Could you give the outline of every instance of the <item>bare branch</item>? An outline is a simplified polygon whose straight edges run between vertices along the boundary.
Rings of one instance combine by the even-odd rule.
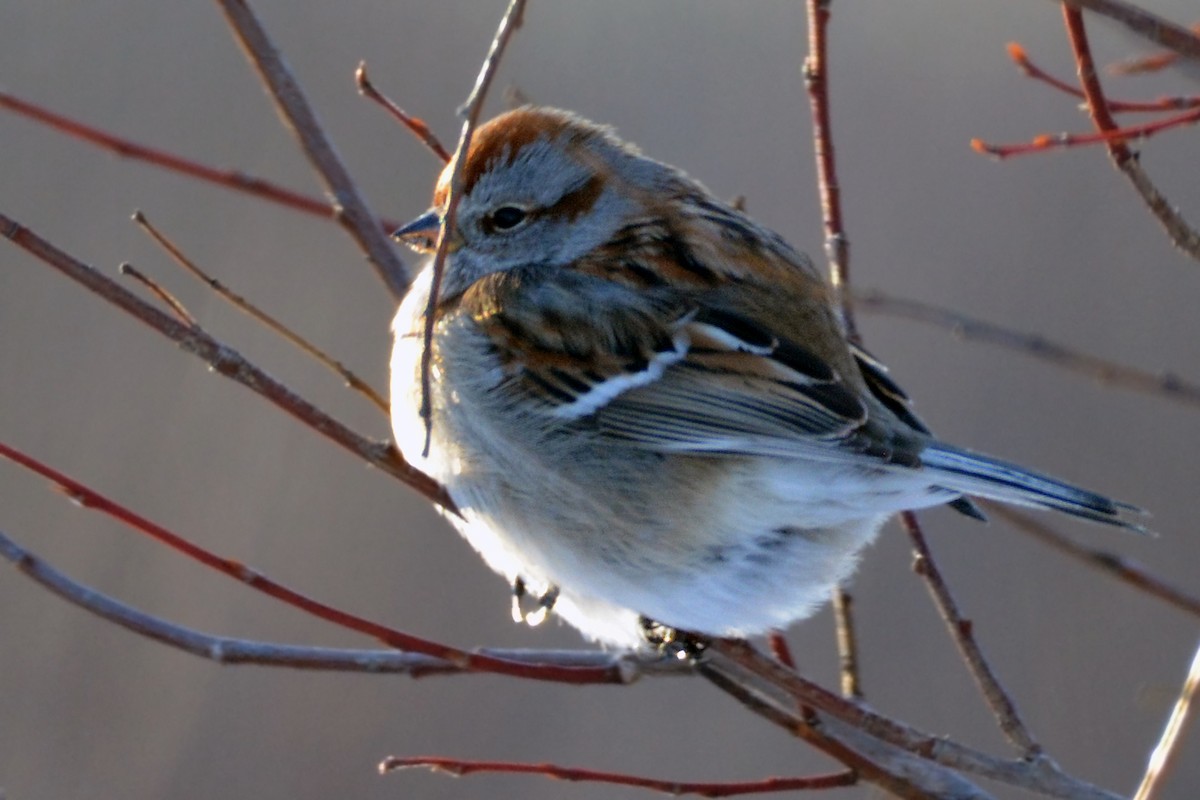
[[[290,343],[340,377],[348,387],[362,394],[386,416],[389,410],[388,402],[365,381],[342,364],[279,321],[207,273],[186,256],[167,236],[160,231],[138,210],[133,215],[133,220],[158,244],[162,247],[175,262],[191,275],[214,291],[220,297]]]
[[[1070,348],[1041,336],[1000,326],[935,304],[893,296],[878,290],[861,290],[851,293],[850,300],[858,310],[887,314],[940,327],[966,340],[982,342],[1018,351],[1035,358],[1092,378],[1103,384],[1141,392],[1190,405],[1200,405],[1200,384],[1187,381],[1170,371],[1158,374],[1114,362]]]
[[[511,0],[494,37],[463,110],[464,122],[453,158],[453,165],[433,263],[429,297],[425,313],[423,349],[420,365],[421,389],[420,415],[425,424],[424,455],[428,454],[432,428],[430,372],[433,352],[432,343],[436,317],[435,310],[439,297],[451,235],[456,230],[457,212],[463,191],[462,176],[471,141],[488,91],[511,36],[522,23],[526,0]]]
[[[391,755],[379,765],[379,772],[384,773],[413,768],[425,768],[457,777],[476,773],[493,774],[530,774],[574,782],[601,783],[634,787],[674,795],[698,795],[712,798],[792,791],[828,789],[855,785],[858,780],[856,773],[848,771],[805,777],[773,777],[754,781],[721,783],[711,782],[670,781],[626,774],[547,764],[534,764],[499,761],[468,760],[434,756],[396,757]]]
[[[1200,617],[1200,599],[1169,585],[1145,569],[1132,564],[1121,556],[1108,552],[1081,546],[1032,515],[1017,510],[1009,506],[986,500],[980,500],[990,513],[1006,520],[1022,532],[1029,534],[1040,541],[1073,558],[1114,577],[1193,616]]]
[[[424,121],[408,114],[397,104],[377,89],[369,79],[366,68],[366,61],[361,61],[355,73],[356,84],[360,93],[378,104],[407,129],[444,163],[448,162],[451,156]]]
[[[187,327],[142,300],[93,268],[75,259],[7,216],[0,214],[0,232],[24,250],[178,344],[210,365],[214,371],[243,385],[317,432],[407,485],[451,513],[457,513],[453,502],[438,483],[406,462],[390,444],[371,441],[322,411],[268,375],[232,349],[201,330]]]
[[[1200,234],[1190,226],[1151,181],[1138,160],[1123,139],[1107,140],[1107,149],[1115,167],[1126,176],[1142,198],[1147,207],[1163,227],[1177,248],[1195,260],[1200,260]],[[1064,18],[1089,112],[1097,129],[1103,133],[1109,133],[1116,129],[1094,65],[1080,7],[1096,10],[1093,5],[1126,9],[1125,4],[1110,0],[1071,0],[1063,5]],[[1188,54],[1192,57],[1200,57],[1200,39],[1184,29],[1179,29],[1196,49]],[[1147,17],[1151,16],[1138,9],[1133,9]],[[1163,25],[1171,25],[1164,20],[1157,20]],[[1165,46],[1179,49],[1164,41]]]
[[[1193,60],[1200,60],[1200,37],[1186,28],[1122,0],[1055,0],[1072,10],[1088,10],[1118,22],[1129,30],[1152,42]]]
[[[1001,685],[973,634],[973,624],[960,613],[958,606],[935,561],[915,513],[906,510],[900,517],[902,525],[909,536],[914,550],[914,571],[922,577],[954,642],[968,669],[993,713],[1001,729],[1011,742],[1019,748],[1024,759],[1033,760],[1041,756],[1044,749],[1033,737],[1022,720],[1014,702]]]
[[[1133,800],[1151,800],[1156,796],[1178,755],[1178,746],[1189,717],[1192,701],[1200,687],[1200,646],[1198,646],[1178,698],[1161,737],[1150,758],[1146,772]]]
[[[295,136],[332,198],[337,220],[356,242],[394,298],[401,297],[412,277],[378,224],[378,216],[370,210],[317,118],[300,87],[246,0],[217,0],[246,55],[269,90],[279,115]]]
[[[485,673],[458,663],[418,653],[375,649],[349,649],[275,644],[205,634],[142,612],[73,580],[0,532],[0,554],[22,573],[56,595],[93,614],[137,634],[222,665],[246,664],[323,671],[404,674],[415,677]],[[602,651],[482,649],[471,652],[471,656],[536,667],[546,666],[594,676],[595,680],[580,682],[628,684],[644,676],[681,676],[693,674],[687,664],[674,659],[652,658],[630,653],[607,653]]]

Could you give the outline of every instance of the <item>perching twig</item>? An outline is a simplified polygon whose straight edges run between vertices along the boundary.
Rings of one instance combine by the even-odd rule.
[[[136,634],[220,664],[249,664],[272,667],[372,674],[406,674],[414,678],[445,675],[484,674],[459,664],[422,654],[381,649],[348,649],[274,644],[205,634],[142,612],[66,576],[0,531],[0,554],[23,574],[68,602]],[[522,650],[486,648],[472,651],[472,655],[513,663],[575,670],[598,677],[597,683],[629,683],[643,676],[679,676],[692,674],[686,663],[673,659],[651,658],[634,654],[581,650]]]

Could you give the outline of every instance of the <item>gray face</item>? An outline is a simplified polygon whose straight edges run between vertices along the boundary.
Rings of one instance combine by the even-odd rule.
[[[633,212],[633,203],[619,192],[608,174],[603,174],[613,158],[659,165],[618,150],[606,142],[581,143],[566,131],[553,139],[546,135],[528,143],[510,157],[507,148],[482,174],[458,207],[458,227],[464,242],[454,255],[447,273],[448,280],[463,288],[487,274],[529,265],[559,266],[572,262],[608,241]]]

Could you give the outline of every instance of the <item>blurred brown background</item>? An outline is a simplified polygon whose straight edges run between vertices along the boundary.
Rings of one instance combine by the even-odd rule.
[[[830,765],[698,681],[648,680],[631,688],[567,688],[488,677],[422,680],[214,666],[95,620],[8,570],[0,572],[0,784],[7,798],[127,798],[591,798],[637,796],[628,790],[507,777],[377,776],[373,766],[386,754],[427,754],[555,762],[683,779],[735,779],[826,770]],[[967,149],[972,135],[1005,142],[1088,125],[1070,100],[1020,77],[1003,55],[1011,39],[1063,77],[1073,70],[1054,3],[875,2],[834,3],[833,113],[856,284],[943,304],[1130,364],[1200,379],[1200,266],[1176,254],[1098,149],[994,163]],[[331,603],[455,645],[580,646],[576,633],[552,624],[531,632],[508,622],[507,589],[423,502],[9,245],[0,250],[0,436],[179,532]],[[746,195],[752,213],[819,257],[821,244],[806,100],[798,70],[806,49],[803,13],[796,2],[533,2],[497,82],[614,125],[651,155],[683,167],[723,196]],[[230,310],[179,273],[127,220],[140,207],[199,262],[383,387],[391,301],[337,226],[102,154],[10,115],[0,115],[0,208],[81,258],[110,271],[126,259],[172,286],[207,328],[361,431],[384,438],[386,422],[319,369]],[[942,511],[926,515],[933,544],[987,651],[1035,732],[1068,771],[1121,792],[1134,787],[1196,645],[1197,621],[1061,558],[998,522],[985,527]],[[1169,581],[1200,592],[1195,515],[1200,425],[1195,409],[1111,388],[913,323],[864,315],[865,340],[917,399],[919,411],[947,439],[1032,464],[1154,510],[1155,540],[1054,519],[1075,537],[1146,563]],[[0,81],[6,89],[135,139],[312,191],[315,182],[211,4],[129,0],[67,4],[18,0],[0,5]],[[425,208],[438,163],[353,89],[352,70],[365,58],[377,83],[453,143],[463,101],[504,6],[501,2],[272,2],[255,4],[378,212],[403,219]],[[87,584],[151,612],[208,632],[285,642],[370,646],[246,590],[67,502],[34,476],[0,463],[0,528]],[[856,581],[865,683],[871,703],[922,728],[1008,753],[916,577],[903,535],[892,525],[868,554]],[[1200,220],[1200,172],[1194,128],[1149,142],[1143,159],[1173,201]],[[832,625],[827,611],[790,632],[806,673],[835,682]],[[1200,782],[1200,736],[1194,733],[1165,797],[1194,798]],[[1114,95],[1199,92],[1200,84],[1172,76],[1110,82]],[[1145,52],[1136,41],[1093,24],[1101,59]],[[1196,21],[1195,0],[1159,0],[1150,7],[1183,23]],[[871,796],[861,787],[832,796]]]

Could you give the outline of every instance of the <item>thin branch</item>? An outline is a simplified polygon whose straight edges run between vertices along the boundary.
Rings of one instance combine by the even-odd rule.
[[[1007,46],[1009,57],[1027,77],[1046,84],[1059,91],[1079,99],[1085,99],[1085,95],[1079,88],[1051,75],[1032,61],[1025,50],[1019,43],[1011,42]],[[1111,111],[1133,113],[1160,112],[1200,107],[1200,97],[1167,97],[1148,102],[1109,100],[1108,104]]]
[[[432,416],[430,374],[433,354],[432,346],[437,306],[450,242],[456,227],[458,206],[463,192],[462,176],[471,141],[488,91],[511,36],[522,23],[526,0],[511,0],[494,37],[463,110],[464,122],[454,155],[445,208],[443,212],[437,245],[433,261],[429,298],[425,313],[423,348],[420,365],[421,397],[420,416],[425,422],[425,439],[423,454],[428,455],[432,430]]]
[[[437,675],[486,674],[453,662],[418,653],[373,649],[349,649],[275,644],[205,634],[156,617],[115,600],[94,589],[74,581],[0,531],[0,554],[25,576],[81,609],[137,634],[222,665],[248,664],[311,670],[379,674],[404,674],[417,678]],[[627,684],[645,676],[681,676],[693,674],[687,664],[674,659],[651,658],[631,653],[607,653],[602,651],[485,649],[473,651],[472,655],[535,667],[544,666],[573,670],[596,677],[595,683]]]
[[[51,129],[109,151],[120,157],[142,162],[205,182],[250,195],[305,213],[330,220],[336,219],[334,206],[321,198],[291,190],[261,178],[236,170],[219,169],[178,155],[171,152],[143,145],[68,117],[57,114],[44,107],[0,90],[0,107],[14,112]],[[380,230],[394,230],[398,223],[388,220],[380,222]]]
[[[1112,19],[1143,38],[1192,60],[1200,60],[1200,37],[1186,28],[1123,0],[1054,0],[1073,10],[1085,9]]]
[[[1038,134],[1030,142],[1013,144],[990,144],[978,139],[971,139],[971,147],[978,152],[1001,159],[1047,152],[1058,149],[1065,149],[1100,144],[1110,145],[1115,142],[1123,143],[1132,140],[1143,140],[1161,132],[1194,124],[1200,121],[1200,109],[1193,109],[1183,113],[1139,125],[1133,125],[1096,133],[1076,133]]]
[[[1155,53],[1142,57],[1131,58],[1108,66],[1108,73],[1115,75],[1132,75],[1149,73],[1161,71],[1178,61],[1180,57],[1178,53],[1169,51]],[[1200,23],[1191,26],[1190,31],[1200,37]]]
[[[863,695],[859,664],[859,654],[853,610],[854,599],[852,594],[841,586],[834,590],[833,605],[839,664],[840,685],[843,696],[853,699],[861,699]]]
[[[379,217],[370,210],[325,132],[299,85],[246,0],[217,0],[240,45],[272,96],[277,112],[297,139],[303,151],[321,179],[333,202],[337,220],[355,241],[395,299],[404,295],[411,276],[379,225]]]
[[[1043,748],[1033,737],[1022,720],[1015,704],[1001,685],[974,636],[972,623],[962,615],[934,559],[916,515],[909,510],[900,515],[901,522],[912,543],[915,555],[914,571],[922,577],[968,669],[992,711],[1002,731],[1021,752],[1022,758],[1032,761],[1042,756]]]
[[[1184,612],[1200,618],[1200,598],[1169,585],[1145,569],[1129,562],[1123,557],[1109,552],[1082,546],[1033,516],[996,502],[979,500],[987,509],[989,513],[1006,520],[1019,530],[1032,536],[1047,545],[1085,564],[1108,574]]]
[[[1048,758],[1008,761],[974,750],[944,737],[930,735],[903,723],[886,717],[857,702],[842,697],[808,680],[758,652],[746,642],[735,640],[717,640],[705,651],[713,658],[725,659],[763,681],[775,691],[784,693],[789,703],[803,702],[868,736],[940,765],[1054,797],[1067,798],[1100,798],[1118,800],[1118,796],[1065,774]],[[777,702],[735,680],[741,692],[748,692],[756,707],[746,706],[793,733],[798,719],[782,701]],[[719,665],[702,661],[696,669],[712,681],[710,672]],[[822,730],[832,725],[834,719],[822,720]]]
[[[856,773],[848,771],[803,777],[775,777],[743,782],[706,782],[672,781],[590,769],[560,766],[546,763],[537,764],[496,761],[467,760],[436,756],[397,757],[389,756],[379,766],[380,773],[387,773],[403,769],[424,768],[458,777],[476,773],[493,774],[530,774],[574,782],[599,783],[634,787],[672,795],[696,795],[712,798],[806,790],[817,790],[851,786],[859,782]]]
[[[160,245],[177,264],[232,305],[287,341],[340,377],[348,387],[362,394],[386,416],[389,412],[389,403],[364,380],[333,358],[285,325],[206,272],[185,255],[179,247],[160,231],[138,210],[131,217],[156,243]]]
[[[405,484],[450,513],[457,513],[453,502],[439,483],[407,463],[389,443],[371,441],[325,413],[268,375],[232,349],[201,330],[189,328],[144,301],[90,266],[80,262],[9,217],[0,213],[0,233],[35,257],[175,342],[184,350],[195,355],[212,367],[214,371],[247,387],[313,430]]]
[[[813,125],[813,138],[825,240],[825,250],[837,308],[847,335],[854,341],[858,341],[858,334],[852,312],[840,295],[849,287],[849,242],[844,228],[829,105],[827,37],[827,30],[830,18],[829,0],[806,0],[809,43],[809,53],[803,64],[803,75],[809,96]]]
[[[390,647],[423,654],[453,663],[467,670],[495,673],[515,677],[568,683],[595,682],[599,676],[584,670],[514,664],[478,655],[409,634],[325,604],[300,593],[240,562],[220,556],[166,529],[85,485],[27,455],[0,442],[0,455],[50,480],[81,506],[98,511],[207,567],[236,580],[256,591],[278,600],[309,615],[332,623],[342,628],[370,636]]]
[[[1190,226],[1151,181],[1138,160],[1125,142],[1119,139],[1107,141],[1107,149],[1115,167],[1128,178],[1150,211],[1161,224],[1176,247],[1193,259],[1200,260],[1200,234]],[[1110,132],[1117,128],[1111,114],[1093,62],[1082,13],[1076,6],[1092,8],[1093,4],[1108,4],[1124,7],[1113,0],[1093,0],[1081,1],[1070,0],[1063,5],[1064,19],[1089,112],[1097,129],[1102,132]],[[1193,57],[1200,57],[1200,39],[1184,29],[1180,29],[1196,47]]]
[[[857,310],[886,314],[932,325],[947,330],[968,341],[978,341],[1014,350],[1074,372],[1090,377],[1103,384],[1140,392],[1189,405],[1200,405],[1200,384],[1187,381],[1171,371],[1157,374],[1131,366],[1121,364],[1070,348],[1039,335],[1027,333],[968,316],[952,309],[920,301],[897,297],[877,290],[860,290],[852,293],[850,299]]]
[[[424,121],[408,114],[397,104],[377,89],[370,80],[367,73],[365,61],[360,61],[355,73],[356,84],[360,93],[383,107],[388,113],[408,130],[444,163],[449,162],[451,155]]]
[[[828,264],[833,303],[845,332],[851,341],[858,342],[860,338],[852,307],[845,297],[850,285],[850,248],[844,225],[830,112],[828,33],[830,18],[829,0],[807,0],[806,7],[809,51],[802,70],[809,98],[813,129],[813,144],[824,231],[824,248]],[[852,605],[842,587],[836,587],[832,595],[843,692],[850,697],[862,697],[858,670],[857,643],[853,633]]]
[[[131,264],[124,262],[118,266],[119,273],[130,277],[145,287],[170,309],[180,323],[190,328],[199,328],[197,320],[175,296],[148,276],[138,270]]]
[[[1149,760],[1146,772],[1133,800],[1152,800],[1157,794],[1178,756],[1178,746],[1189,717],[1192,702],[1200,686],[1200,646],[1198,646],[1178,698],[1160,739]]]
[[[987,798],[976,788],[945,768],[931,767],[910,754],[894,749],[889,750],[877,740],[853,728],[838,725],[836,720],[820,720],[793,702],[790,709],[779,699],[771,697],[750,685],[743,675],[731,670],[728,665],[706,658],[697,663],[696,670],[718,689],[730,695],[747,709],[854,770],[862,780],[877,785],[894,796],[916,800],[935,800],[942,797]],[[957,792],[941,792],[947,785],[953,786]]]

